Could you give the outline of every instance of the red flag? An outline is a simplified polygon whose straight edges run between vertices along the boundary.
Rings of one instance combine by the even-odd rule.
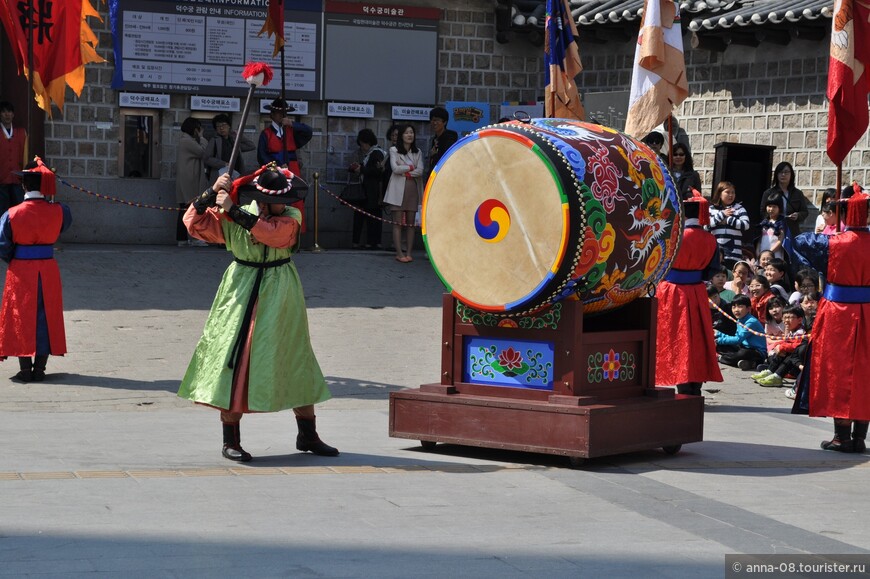
[[[263,26],[257,36],[267,33],[268,37],[275,36],[275,43],[272,57],[276,56],[281,49],[285,45],[284,28],[284,4],[283,0],[268,0],[268,13],[267,18]]]
[[[827,154],[834,164],[839,165],[868,128],[868,93],[870,89],[867,68],[870,64],[870,6],[863,0],[836,0],[832,27],[827,92],[829,103],[827,147]]]
[[[13,45],[13,50],[21,72],[30,78],[31,72],[28,60],[28,41],[32,41],[33,50],[32,79],[36,102],[51,116],[52,101],[62,110],[67,84],[79,95],[84,85],[84,65],[93,62],[104,62],[103,58],[96,53],[97,38],[85,21],[88,16],[100,17],[87,0],[69,0],[49,2],[38,1],[0,0],[0,18]]]

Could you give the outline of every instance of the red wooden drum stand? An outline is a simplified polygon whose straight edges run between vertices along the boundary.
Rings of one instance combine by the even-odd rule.
[[[656,302],[654,298],[637,299],[618,310],[584,318],[582,301],[568,299],[536,314],[518,318],[505,318],[473,310],[445,293],[443,304],[442,372],[440,384],[426,384],[417,389],[395,392],[390,395],[389,436],[419,440],[427,450],[438,442],[568,456],[575,467],[589,458],[660,448],[672,455],[684,444],[703,440],[703,397],[678,395],[672,388],[654,387],[656,342]]]

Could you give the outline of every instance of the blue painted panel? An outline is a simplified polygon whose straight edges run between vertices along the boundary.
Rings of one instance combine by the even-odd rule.
[[[553,374],[554,354],[553,343],[545,342],[465,336],[463,344],[463,382],[476,384],[547,390],[553,390]]]

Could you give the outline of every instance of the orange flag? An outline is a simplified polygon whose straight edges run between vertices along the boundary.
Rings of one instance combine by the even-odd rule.
[[[273,53],[273,57],[277,55],[281,49],[285,45],[284,28],[284,4],[283,0],[268,0],[268,13],[267,18],[263,26],[259,32],[258,36],[266,32],[268,37],[275,36],[275,43]]]
[[[868,94],[870,87],[867,68],[870,64],[870,5],[864,0],[835,0],[831,38],[827,92],[829,103],[827,147],[827,154],[834,164],[839,165],[868,128]]]
[[[84,85],[85,65],[94,62],[105,62],[95,51],[99,41],[85,20],[90,16],[100,18],[88,0],[67,0],[49,3],[35,2],[30,4],[16,0],[0,0],[0,18],[10,40],[20,73],[32,78],[36,103],[51,116],[51,103],[55,104],[62,111],[67,85],[79,96]],[[32,72],[27,59],[29,34],[32,34],[33,55]]]
[[[678,5],[672,0],[646,0],[643,19],[637,45],[625,132],[639,139],[644,137],[671,114],[673,107],[681,103],[688,95],[688,85],[685,70],[685,63]]]

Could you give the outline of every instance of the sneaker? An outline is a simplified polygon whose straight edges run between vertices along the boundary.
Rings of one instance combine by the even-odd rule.
[[[190,245],[194,247],[207,247],[208,243],[202,240],[198,239],[191,239],[190,241]]]
[[[737,365],[739,369],[746,371],[751,370],[755,368],[755,363],[749,360],[739,360]]]
[[[794,400],[796,397],[796,392],[794,388],[789,388],[784,393],[787,398]]]
[[[766,369],[762,371],[755,374],[751,375],[751,379],[757,381],[762,378],[766,377],[772,374],[774,372],[770,372],[772,371]]]
[[[177,244],[178,247],[188,247],[190,243],[188,242],[190,241],[178,241]]]
[[[769,376],[757,380],[758,384],[764,387],[781,387],[783,384],[781,377],[774,373]]]

